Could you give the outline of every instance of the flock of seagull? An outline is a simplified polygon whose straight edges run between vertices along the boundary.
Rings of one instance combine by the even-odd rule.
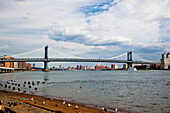
[[[5,81],[0,81],[0,86],[5,88],[8,89],[21,92],[22,93],[30,93],[25,90],[28,88],[30,89],[33,88],[33,90],[37,90],[39,88],[36,86],[40,84],[40,81],[34,82],[36,81],[25,81],[22,83],[17,82],[14,80],[9,80]],[[45,84],[45,82],[42,82],[42,84]]]
[[[24,81],[23,83],[19,83],[14,80],[9,80],[5,81],[0,81],[0,86],[5,88],[9,89],[23,93],[30,93],[26,91],[27,88],[32,89],[32,87],[34,91],[38,90],[38,87],[36,87],[40,84],[45,84],[45,82],[35,81],[37,82],[33,81]],[[10,101],[8,102],[9,106],[13,105],[15,106],[19,103],[15,102],[10,102]],[[107,112],[108,110],[106,108],[102,107],[101,110]],[[31,101],[34,101],[34,104],[37,104],[37,101],[32,98],[31,97]],[[66,105],[69,107],[71,107],[71,104],[69,103]],[[64,101],[63,101],[62,105],[63,103],[63,105],[67,103]],[[45,105],[45,102],[42,102],[42,105]],[[78,107],[76,104],[75,108],[78,109]],[[117,107],[116,109],[113,111],[117,111]],[[80,91],[77,92],[80,93]],[[82,88],[81,86],[80,88]],[[81,113],[80,111],[79,113]]]

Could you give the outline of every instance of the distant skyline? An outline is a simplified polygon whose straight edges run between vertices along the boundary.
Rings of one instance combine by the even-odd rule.
[[[60,52],[54,54],[50,51],[51,57],[69,57],[73,56],[91,58],[107,58],[119,55],[128,51],[132,51],[145,59],[155,61],[159,61],[163,52],[170,52],[170,4],[170,0],[0,0],[0,56],[17,54],[45,47],[43,46],[49,45],[49,49],[52,48]],[[44,50],[39,53],[35,53],[27,56],[42,57]]]

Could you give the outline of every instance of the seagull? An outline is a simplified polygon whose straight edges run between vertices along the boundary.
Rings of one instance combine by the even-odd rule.
[[[103,107],[102,106],[102,110],[106,112],[107,112],[107,109]]]
[[[14,102],[14,104],[12,105],[17,106],[18,102]]]
[[[18,88],[18,91],[20,91],[20,88]]]
[[[78,106],[76,104],[75,108],[78,109]]]
[[[15,90],[15,87],[13,87],[12,90]]]
[[[1,106],[3,102],[3,101],[1,99],[0,104]]]
[[[62,103],[65,104],[65,102]]]
[[[35,99],[31,98],[31,102],[32,101]]]
[[[44,105],[45,105],[45,102],[41,103]]]
[[[114,110],[117,111],[117,108]]]
[[[68,103],[68,107],[71,107],[71,105],[72,104]]]
[[[104,111],[104,107],[102,107],[103,112]]]
[[[36,104],[37,103],[37,99],[34,103]]]

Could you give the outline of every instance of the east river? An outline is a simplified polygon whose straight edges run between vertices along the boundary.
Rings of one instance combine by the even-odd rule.
[[[45,96],[55,98],[61,97],[65,100],[77,103],[80,103],[89,106],[94,107],[98,104],[99,106],[103,106],[114,110],[115,108],[120,109],[123,111],[142,113],[163,113],[170,112],[170,71],[164,71],[158,70],[160,71],[138,71],[134,72],[124,71],[52,71],[48,72],[34,71],[24,72],[10,73],[0,74],[0,83],[5,85],[7,81],[15,80],[14,81],[21,84],[20,89],[32,94]],[[40,81],[40,84],[36,84],[29,89],[28,84],[23,88],[24,81],[28,81],[37,83],[37,81]],[[13,90],[11,89],[0,86],[0,89],[5,90]],[[41,83],[45,81],[45,84]],[[16,86],[16,90],[17,88],[20,86]],[[37,87],[37,90],[34,88]]]

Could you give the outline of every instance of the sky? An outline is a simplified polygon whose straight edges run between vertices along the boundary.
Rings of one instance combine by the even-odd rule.
[[[129,51],[131,51],[144,59],[152,61],[160,61],[161,55],[164,52],[170,52],[170,0],[0,0],[0,56],[5,55],[10,56],[42,48],[42,50],[19,56],[17,57],[43,57],[44,53],[44,48],[47,44],[49,47],[49,57],[70,57],[93,58],[111,58]],[[125,57],[119,59],[126,59],[126,55]]]

